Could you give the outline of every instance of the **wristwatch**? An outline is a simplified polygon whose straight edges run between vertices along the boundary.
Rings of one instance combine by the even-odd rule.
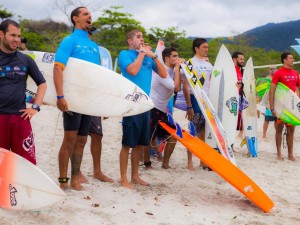
[[[156,55],[153,57],[151,58],[154,60],[158,58],[158,56]]]
[[[34,103],[32,106],[32,108],[38,111],[39,113],[40,109],[40,106],[38,104]]]

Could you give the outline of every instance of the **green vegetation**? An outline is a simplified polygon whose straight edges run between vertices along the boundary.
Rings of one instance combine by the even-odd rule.
[[[97,28],[92,37],[94,41],[108,49],[111,53],[113,60],[117,57],[120,51],[127,48],[125,35],[129,31],[136,28],[140,30],[144,33],[144,38],[154,49],[159,39],[163,40],[166,46],[172,46],[177,48],[180,56],[186,59],[193,56],[192,47],[192,39],[187,37],[185,31],[179,31],[177,27],[171,27],[164,29],[157,27],[153,27],[147,32],[140,22],[134,19],[132,14],[123,12],[123,6],[113,6],[108,9],[102,10],[102,15],[94,22],[93,27]],[[51,20],[42,20],[36,21],[19,18],[19,22],[22,28],[22,36],[28,39],[27,47],[32,50],[55,52],[60,42],[64,37],[72,32],[72,28],[66,24],[55,22]],[[225,44],[228,49],[231,53],[235,51],[240,51],[244,53],[246,59],[252,56],[254,65],[279,64],[281,52],[273,50],[267,50],[263,48],[254,47],[255,45],[253,40],[260,40],[261,36],[253,36],[255,29],[250,32],[250,38],[246,34],[228,38],[218,38],[210,39],[209,44],[209,57],[211,62],[214,62],[219,49],[222,44]],[[4,9],[0,5],[0,18],[5,19],[13,16],[13,14]],[[267,69],[260,69],[255,71],[257,76],[265,76],[267,73]],[[300,57],[292,50],[296,61],[300,61]],[[300,69],[300,65],[295,65],[295,69]]]

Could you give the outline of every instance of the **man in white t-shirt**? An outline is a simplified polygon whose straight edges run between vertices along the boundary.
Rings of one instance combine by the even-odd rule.
[[[154,108],[150,111],[151,143],[152,146],[157,146],[157,138],[164,139],[168,138],[170,136],[163,128],[158,125],[158,121],[161,120],[167,121],[167,106],[169,101],[174,94],[174,92],[178,92],[181,86],[180,63],[184,63],[184,60],[179,58],[178,53],[176,49],[172,47],[163,49],[162,55],[168,75],[165,79],[158,76],[153,76],[151,86],[150,97],[154,104]],[[165,148],[165,152],[164,155],[169,155],[168,158],[169,158],[174,149],[176,142],[176,138],[169,138]],[[150,153],[150,146],[144,151],[144,164],[146,168],[151,168]],[[168,162],[163,162],[162,167],[166,169],[170,168]]]
[[[196,38],[193,42],[194,57],[190,59],[186,62],[190,67],[191,65],[193,70],[197,73],[198,78],[202,84],[202,88],[208,96],[209,85],[213,68],[212,64],[207,61],[208,53],[208,44],[206,39],[202,38]],[[190,89],[189,84],[185,78],[183,81],[183,91],[185,96],[187,107],[187,118],[195,125],[196,131],[197,136],[203,141],[205,141],[205,119],[199,107],[195,97],[192,93]],[[193,169],[192,155],[188,150],[188,168]],[[205,169],[207,168],[204,164],[200,165]]]

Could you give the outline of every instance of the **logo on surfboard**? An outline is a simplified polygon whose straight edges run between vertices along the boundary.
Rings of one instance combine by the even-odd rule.
[[[238,116],[237,115],[238,102],[236,97],[231,97],[230,99],[226,101],[226,105],[228,108],[230,112],[234,114],[234,116]]]
[[[246,186],[244,188],[244,192],[254,192],[254,191],[251,185]]]
[[[46,53],[43,55],[42,62],[52,64],[54,61],[55,57],[55,53]]]
[[[128,94],[125,99],[128,100],[135,102],[139,102],[144,96],[147,100],[148,99],[147,95],[143,94],[144,93],[134,91],[132,94]]]
[[[17,189],[10,184],[9,186],[10,196],[10,202],[11,206],[16,206],[17,204],[17,200],[15,194],[17,191]]]

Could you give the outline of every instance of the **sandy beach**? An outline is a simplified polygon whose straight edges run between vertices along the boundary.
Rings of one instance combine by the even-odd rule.
[[[171,169],[165,170],[161,168],[161,163],[153,159],[154,170],[146,170],[140,165],[140,173],[142,178],[151,183],[151,187],[135,186],[135,190],[129,190],[119,186],[119,154],[121,146],[121,118],[110,118],[102,122],[104,131],[102,157],[102,171],[115,180],[114,184],[101,182],[92,178],[92,160],[90,152],[90,137],[86,146],[81,170],[87,177],[90,183],[84,185],[85,189],[80,192],[72,190],[65,191],[67,195],[64,200],[48,208],[38,211],[17,212],[0,209],[0,225],[27,224],[75,224],[95,225],[102,224],[154,224],[167,225],[171,224],[232,225],[246,224],[251,225],[293,225],[300,224],[300,181],[299,177],[300,167],[300,129],[296,128],[294,144],[294,150],[297,162],[287,161],[287,148],[283,149],[283,156],[285,160],[279,162],[276,158],[276,151],[273,122],[269,126],[267,139],[262,141],[262,125],[265,117],[261,116],[258,123],[259,135],[259,152],[257,158],[248,158],[246,146],[240,147],[241,139],[236,138],[235,146],[237,166],[257,183],[276,204],[270,213],[265,213],[229,184],[216,174],[199,168],[199,160],[194,156],[195,171],[186,170],[187,158],[186,149],[178,143],[171,158]],[[63,137],[62,118],[61,114],[56,108],[49,106],[42,106],[41,112],[32,119],[32,123],[36,145],[36,151],[38,166],[56,182],[58,175],[58,161],[57,156]],[[175,120],[184,127],[188,126],[183,111],[176,110],[174,114]],[[131,171],[129,166],[128,175]]]

